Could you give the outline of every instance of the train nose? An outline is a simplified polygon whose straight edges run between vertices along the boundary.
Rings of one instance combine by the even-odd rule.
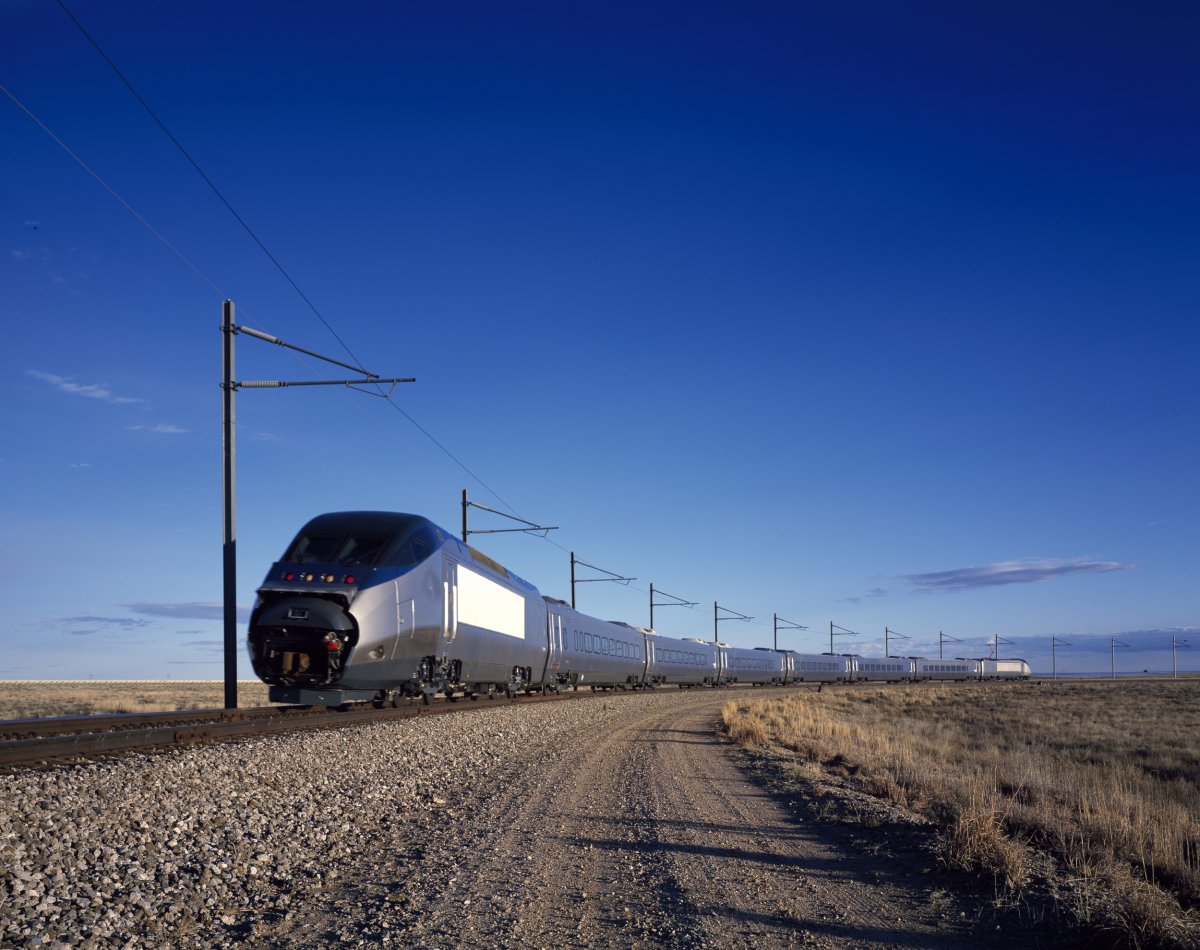
[[[341,603],[330,599],[310,597],[288,597],[262,602],[252,617],[248,636],[251,657],[256,675],[269,684],[312,686],[323,686],[338,682],[357,638],[356,625]]]

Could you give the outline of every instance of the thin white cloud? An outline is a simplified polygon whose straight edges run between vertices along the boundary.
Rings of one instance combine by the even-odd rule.
[[[158,424],[153,426],[137,425],[128,427],[130,431],[144,431],[156,434],[184,434],[188,432],[188,429],[172,424]]]
[[[1080,558],[1072,559],[1029,559],[996,563],[980,567],[970,567],[938,572],[906,575],[901,576],[912,583],[916,592],[922,593],[955,591],[1020,583],[1034,583],[1075,573],[1100,573],[1131,569],[1134,565]]]
[[[90,384],[78,383],[64,377],[35,370],[27,370],[28,375],[46,383],[65,393],[81,396],[119,405],[134,404],[143,404],[147,401],[139,398],[120,396],[111,391],[105,384]]]
[[[137,602],[120,605],[125,609],[138,614],[179,619],[206,620],[223,620],[223,604],[213,602],[191,602],[169,603]],[[249,619],[250,608],[239,606],[237,612],[239,623]]]
[[[886,588],[876,587],[865,594],[844,598],[842,602],[853,604],[858,604],[867,599],[873,599],[888,596],[889,592]]]
[[[75,636],[88,636],[101,633],[109,633],[115,630],[122,630],[127,631],[142,628],[150,624],[150,621],[138,618],[109,617],[90,615],[83,615],[63,618],[56,622],[67,627],[67,632]]]

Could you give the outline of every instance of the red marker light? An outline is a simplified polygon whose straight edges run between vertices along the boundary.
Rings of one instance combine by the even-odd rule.
[[[347,575],[344,579],[344,584],[353,584],[356,582],[356,578],[352,575]]]
[[[284,580],[289,582],[294,580],[295,576],[294,572],[288,572],[284,573]]]

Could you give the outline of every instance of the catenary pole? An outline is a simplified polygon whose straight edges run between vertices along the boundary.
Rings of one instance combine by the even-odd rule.
[[[227,299],[223,305],[222,333],[223,355],[222,363],[223,417],[223,591],[224,703],[226,709],[237,709],[237,610],[235,498],[235,435],[234,334],[234,303]]]
[[[234,322],[235,308],[232,300],[225,300],[222,309],[222,374],[223,406],[222,422],[223,486],[223,614],[224,694],[225,708],[237,709],[237,630],[235,446],[236,442],[235,393],[240,388],[256,389],[335,385],[354,387],[368,385],[395,384],[413,382],[413,378],[396,378],[384,379],[359,367],[299,347],[260,331],[238,325]],[[362,378],[355,379],[312,381],[239,381],[235,379],[235,362],[234,339],[239,332],[254,338],[294,350],[361,374]]]

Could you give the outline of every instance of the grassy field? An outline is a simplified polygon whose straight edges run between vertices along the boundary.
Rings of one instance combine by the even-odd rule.
[[[746,744],[781,747],[794,755],[793,778],[799,781],[837,776],[839,781],[930,817],[940,827],[942,855],[951,866],[991,873],[1011,901],[1036,888],[1055,899],[1060,914],[1084,927],[1119,933],[1132,946],[1200,947],[1200,680],[1160,680],[874,686],[862,684],[774,700],[728,702],[722,716],[730,736]]]
[[[224,706],[224,687],[221,681],[25,681],[0,681],[0,720],[209,708],[218,708]],[[267,704],[267,687],[259,681],[246,681],[238,684],[239,706],[259,706]]]

